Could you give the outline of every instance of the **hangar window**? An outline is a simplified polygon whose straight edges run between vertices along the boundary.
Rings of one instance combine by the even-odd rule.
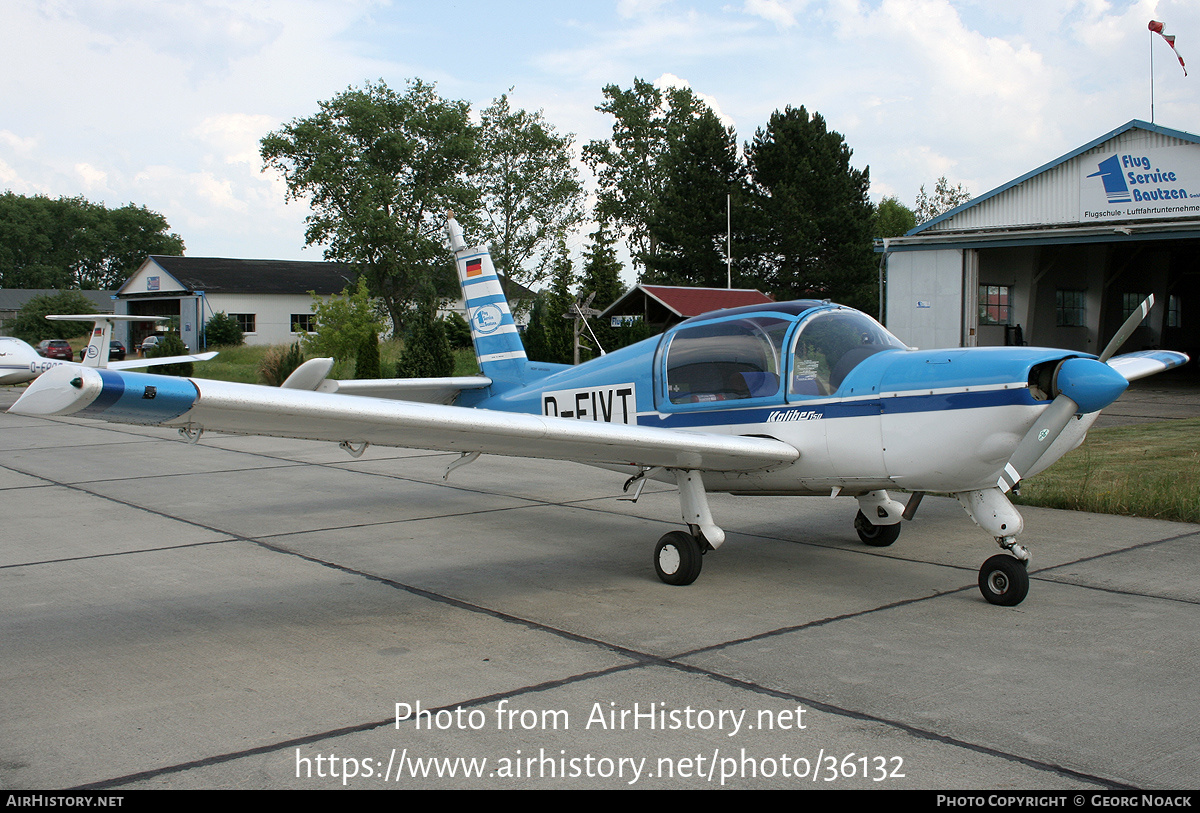
[[[979,324],[984,325],[1010,325],[1010,287],[999,285],[980,285],[978,302],[979,312]]]
[[[1142,293],[1124,293],[1122,296],[1122,322],[1129,317],[1139,308],[1141,304],[1149,295]],[[1145,319],[1141,320],[1144,324]],[[1150,318],[1148,314],[1146,318]]]
[[[256,314],[239,314],[235,313],[229,315],[236,319],[243,333],[256,333]]]
[[[779,394],[782,351],[785,335],[791,324],[789,320],[764,315],[702,324],[680,329],[671,339],[666,358],[666,380],[668,397],[672,404],[683,404],[747,399],[771,396]]]
[[[1086,291],[1080,290],[1070,290],[1058,289],[1056,293],[1056,324],[1060,327],[1075,327],[1086,326]]]
[[[1171,294],[1168,299],[1167,327],[1173,328],[1177,328],[1181,326],[1181,310],[1180,297]]]
[[[291,333],[308,333],[315,332],[316,320],[314,314],[290,314]]]

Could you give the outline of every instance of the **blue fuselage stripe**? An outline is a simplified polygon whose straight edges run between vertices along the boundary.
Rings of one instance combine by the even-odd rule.
[[[813,403],[795,402],[764,407],[713,409],[710,403],[704,411],[641,415],[638,420],[639,424],[660,427],[688,427],[759,424],[790,421],[788,414],[795,412],[807,413],[806,418],[832,419],[868,417],[881,415],[983,408],[1014,405],[1031,406],[1046,402],[1036,402],[1025,388],[976,392],[934,393],[842,402]]]

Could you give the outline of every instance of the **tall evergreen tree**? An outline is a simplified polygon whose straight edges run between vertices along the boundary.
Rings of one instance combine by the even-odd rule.
[[[871,238],[873,209],[868,198],[869,172],[851,167],[852,152],[839,133],[828,130],[822,115],[788,106],[783,112],[776,111],[747,147],[748,165],[754,181],[753,215],[750,220],[751,240],[761,278],[778,299],[813,297],[829,298],[873,312],[878,299]]]
[[[647,259],[643,282],[710,287],[725,287],[728,275],[726,262],[729,201],[738,207],[738,222],[742,221],[741,210],[745,200],[745,170],[738,153],[736,132],[731,128],[725,128],[711,108],[705,106],[688,121],[677,138],[672,141],[663,159],[664,185],[661,196],[650,215],[649,230],[657,239],[657,253]]]
[[[601,221],[591,236],[591,245],[585,253],[579,285],[580,296],[585,299],[595,293],[590,307],[603,311],[623,294],[624,288],[620,278],[622,265],[616,254],[616,241],[607,225]],[[611,327],[609,322],[590,317],[588,322],[602,348],[608,352],[621,345],[621,329]]]
[[[527,330],[526,353],[531,360],[567,364],[573,363],[574,358],[572,322],[565,317],[571,311],[575,298],[571,290],[576,281],[573,267],[565,241],[560,240],[553,266],[552,287],[539,296]]]

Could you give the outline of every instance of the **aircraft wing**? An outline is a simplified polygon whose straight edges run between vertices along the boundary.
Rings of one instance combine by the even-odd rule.
[[[107,368],[116,370],[133,369],[170,364],[210,360],[218,355],[218,351],[209,351],[201,354],[169,356],[149,358],[129,359],[122,361],[108,361]]]
[[[596,463],[724,471],[751,471],[789,463],[800,457],[795,447],[774,439],[615,424],[281,388],[86,368],[55,368],[33,383],[9,411],[29,415],[75,415],[119,422],[225,432],[380,445],[467,453],[471,452]]]
[[[1177,351],[1149,350],[1115,356],[1108,360],[1108,364],[1128,381],[1133,381],[1159,373],[1172,368],[1181,366],[1189,361],[1189,357],[1185,354]]]

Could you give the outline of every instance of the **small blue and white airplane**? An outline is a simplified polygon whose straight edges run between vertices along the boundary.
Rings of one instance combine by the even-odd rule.
[[[32,385],[9,411],[29,415],[76,415],[118,422],[176,427],[194,443],[205,430],[334,441],[354,455],[370,444],[460,452],[445,474],[483,453],[575,461],[623,472],[635,500],[649,479],[677,485],[686,531],[669,532],[659,540],[652,559],[658,575],[667,584],[686,585],[698,578],[704,554],[721,546],[727,536],[711,515],[707,493],[848,496],[857,500],[856,531],[866,545],[890,546],[926,491],[951,493],[1005,552],[989,558],[979,571],[979,587],[989,603],[1012,606],[1028,594],[1027,549],[1016,542],[1024,523],[1006,495],[1021,479],[1042,471],[1081,442],[1099,413],[1134,380],[1187,362],[1183,353],[1158,351],[1112,356],[1150,310],[1150,299],[1130,318],[1099,357],[1072,351],[1025,347],[911,350],[868,315],[825,301],[806,300],[718,311],[684,321],[663,334],[575,367],[528,361],[487,250],[466,245],[457,222],[447,223],[482,375],[442,379],[336,381],[327,378],[332,359],[308,360],[280,388],[92,369],[53,369]],[[890,495],[894,488],[911,492],[906,506]]]
[[[192,361],[208,360],[216,356],[216,351],[190,355],[108,361],[113,322],[122,321],[162,321],[168,317],[157,317],[105,314],[83,314],[79,315],[47,315],[48,320],[93,322],[94,326],[81,362],[45,358],[39,355],[34,348],[22,340],[11,337],[0,337],[0,385],[14,385],[34,380],[48,370],[62,366],[77,368],[82,366],[117,370],[133,369]]]

